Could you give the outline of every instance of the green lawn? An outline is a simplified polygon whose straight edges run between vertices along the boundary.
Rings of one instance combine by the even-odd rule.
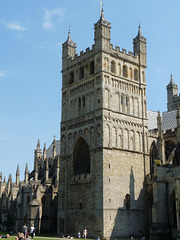
[[[55,234],[44,234],[40,235],[42,234],[36,234],[38,235],[34,237],[34,240],[43,240],[52,239],[56,239],[54,240],[58,239],[61,240],[59,239],[63,240],[64,239],[59,237]],[[15,240],[16,239],[16,235],[13,235],[12,237],[11,235],[9,239],[11,240]],[[4,232],[0,232],[0,235],[5,235],[8,233]],[[76,240],[79,238],[74,238],[74,240]],[[93,239],[86,239],[89,240],[95,240]],[[30,235],[29,238],[30,239],[31,239]],[[84,238],[80,239],[83,240],[83,239]]]

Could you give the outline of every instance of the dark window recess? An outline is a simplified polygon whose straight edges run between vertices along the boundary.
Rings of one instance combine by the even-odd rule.
[[[80,202],[79,205],[79,210],[82,210],[83,206],[82,207],[82,202]]]
[[[90,75],[94,74],[94,61],[91,61],[90,64]]]
[[[98,103],[100,103],[100,99],[98,99]]]
[[[85,107],[85,97],[83,95],[83,107]]]
[[[81,98],[79,98],[79,108],[81,108]]]
[[[69,84],[75,83],[74,82],[74,71],[71,71],[69,77]]]
[[[81,66],[79,70],[79,79],[83,79],[84,77],[84,66]]]
[[[73,159],[73,164],[74,174],[81,174],[85,173],[85,174],[90,172],[90,153],[89,148],[87,144],[82,137],[78,141],[74,150]]]

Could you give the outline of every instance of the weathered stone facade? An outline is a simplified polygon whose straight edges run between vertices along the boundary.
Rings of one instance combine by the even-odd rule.
[[[141,228],[144,233],[147,229],[146,220],[144,182],[145,176],[149,171],[147,114],[146,105],[146,40],[142,35],[140,25],[137,37],[133,40],[134,51],[127,54],[125,50],[118,47],[114,49],[110,41],[110,32],[111,24],[105,19],[102,11],[99,21],[94,25],[95,31],[95,43],[90,51],[88,47],[85,53],[81,51],[80,56],[76,56],[76,44],[71,40],[70,32],[67,40],[63,45],[62,70],[62,111],[61,134],[60,179],[58,213],[58,233],[77,234],[78,230],[87,227],[89,235],[95,237],[99,235],[106,238],[137,234]]]

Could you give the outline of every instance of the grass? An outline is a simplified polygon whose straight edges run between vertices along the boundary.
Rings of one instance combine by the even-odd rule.
[[[56,238],[60,239],[64,239],[60,237],[55,234],[37,234],[34,238],[34,240],[41,240],[54,239],[58,239]],[[15,240],[17,235],[18,234],[10,236],[9,240]],[[0,235],[5,235],[8,233],[6,232],[0,232]],[[74,238],[74,240],[76,240],[79,238]],[[95,240],[93,239],[86,239],[89,240]],[[31,239],[31,236],[29,236],[29,239]],[[83,240],[83,239],[84,238],[80,239]]]

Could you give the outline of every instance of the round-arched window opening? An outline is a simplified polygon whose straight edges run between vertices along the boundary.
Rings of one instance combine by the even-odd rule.
[[[83,138],[80,138],[77,143],[74,150],[73,159],[73,170],[75,175],[77,174],[81,174],[86,173],[84,174],[90,173],[90,153],[88,144],[87,144]]]

